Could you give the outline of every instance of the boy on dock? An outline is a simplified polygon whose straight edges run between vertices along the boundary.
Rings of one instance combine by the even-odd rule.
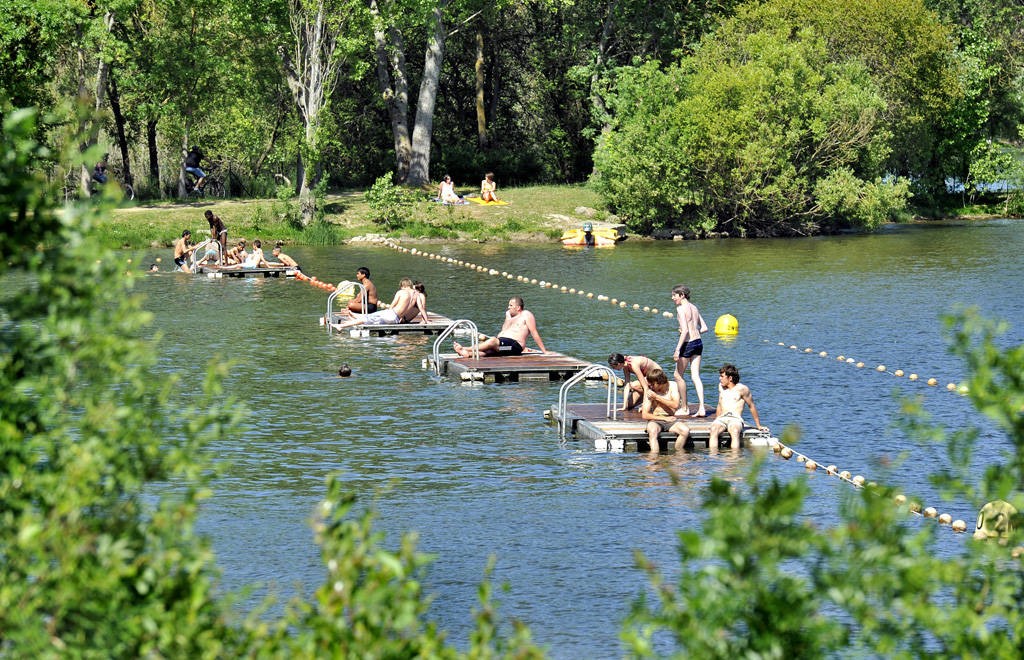
[[[717,449],[720,434],[727,429],[731,438],[730,448],[738,448],[745,426],[742,416],[745,403],[749,408],[756,428],[760,430],[768,430],[761,425],[758,412],[753,400],[750,388],[740,382],[740,375],[737,368],[731,364],[724,364],[719,371],[719,398],[715,418],[711,424],[709,434],[709,448],[713,450]]]
[[[612,353],[608,359],[609,366],[613,369],[622,371],[624,380],[624,396],[623,405],[619,409],[620,413],[631,410],[639,404],[643,397],[643,387],[638,379],[632,383],[632,376],[638,373],[648,377],[654,369],[661,369],[660,365],[648,357],[640,355],[624,355],[620,353]]]
[[[659,435],[663,431],[670,431],[680,425],[685,426],[675,418],[675,412],[679,405],[679,393],[677,383],[669,381],[668,377],[662,369],[656,367],[646,376],[640,371],[636,372],[637,378],[641,385],[643,392],[643,400],[641,406],[641,417],[647,421],[646,429],[651,453],[660,453]]]

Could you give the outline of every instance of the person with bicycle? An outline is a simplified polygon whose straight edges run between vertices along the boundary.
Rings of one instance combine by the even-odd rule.
[[[109,154],[105,153],[101,159],[95,165],[92,174],[92,178],[100,184],[106,184],[108,180],[107,169],[107,162]]]
[[[203,191],[207,174],[200,168],[200,164],[204,157],[203,153],[198,146],[193,145],[189,151],[185,154],[185,171],[197,178],[194,190],[201,194]]]

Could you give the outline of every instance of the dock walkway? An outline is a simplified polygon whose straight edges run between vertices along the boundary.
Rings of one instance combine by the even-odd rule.
[[[646,430],[646,421],[642,419],[640,412],[636,410],[617,413],[617,419],[608,419],[606,403],[567,403],[566,408],[566,430],[578,438],[592,441],[596,449],[607,451],[648,451],[649,445]],[[678,421],[683,421],[690,429],[689,439],[697,445],[708,446],[710,426],[715,416],[713,412],[705,417],[677,417]],[[770,435],[755,428],[746,428],[742,438],[742,446],[765,446],[770,444]],[[677,435],[663,432],[658,437],[662,449],[673,449]],[[558,424],[562,424],[557,407],[552,407],[544,415]],[[730,441],[726,431],[720,437],[720,441]]]
[[[246,268],[239,265],[224,266],[213,264],[204,264],[195,266],[195,274],[205,274],[209,277],[231,277],[235,278],[258,277],[270,278],[287,277],[294,277],[298,269],[283,266],[260,268]]]
[[[398,324],[371,325],[363,324],[344,329],[337,327],[356,318],[346,308],[336,312],[332,312],[329,321],[324,317],[324,321],[329,322],[336,332],[344,332],[348,330],[358,330],[372,336],[389,336],[403,334],[438,335],[451,325],[453,319],[427,311],[428,323],[421,323],[417,322]]]
[[[467,381],[472,380],[490,383],[518,382],[525,380],[558,381],[567,379],[590,367],[594,364],[556,352],[526,352],[517,356],[488,356],[475,359],[462,357],[455,353],[440,353],[438,356],[439,364],[431,364],[436,373],[456,377]]]

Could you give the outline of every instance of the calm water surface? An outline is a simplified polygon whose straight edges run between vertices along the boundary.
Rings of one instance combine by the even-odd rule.
[[[139,282],[162,334],[161,369],[184,374],[183,394],[195,392],[211,355],[233,361],[228,390],[250,410],[243,434],[215,448],[229,466],[201,517],[201,528],[212,537],[229,589],[258,581],[284,597],[319,585],[324,573],[308,522],[329,473],[338,471],[366,499],[381,491],[376,507],[392,541],[403,531],[416,530],[423,551],[437,554],[426,588],[435,596],[432,615],[460,646],[466,642],[478,585],[489,555],[497,555],[496,579],[511,585],[500,597],[502,614],[523,619],[555,658],[619,657],[619,622],[647,581],[633,566],[633,550],[641,549],[672,573],[677,530],[701,525],[700,492],[712,475],[740,480],[751,455],[693,453],[661,456],[599,453],[579,442],[562,443],[541,414],[557,400],[558,384],[470,385],[435,377],[420,365],[431,349],[429,337],[365,338],[326,334],[316,320],[325,311],[325,293],[294,280],[212,279],[160,272]],[[417,247],[497,269],[595,293],[591,300],[380,247],[359,246],[289,250],[308,273],[333,282],[352,277],[357,266],[368,265],[385,298],[405,275],[428,285],[428,308],[454,318],[472,318],[485,333],[497,331],[510,295],[523,295],[549,349],[602,363],[611,351],[646,354],[669,366],[677,335],[674,320],[597,302],[598,294],[666,309],[672,284],[686,283],[709,325],[726,312],[739,318],[740,335],[728,341],[706,336],[703,375],[711,407],[720,364],[733,361],[752,390],[763,421],[777,433],[790,424],[803,430],[799,450],[821,462],[898,485],[969,524],[977,513],[968,502],[941,503],[926,478],[943,464],[942,449],[916,447],[895,424],[898,393],[921,395],[935,420],[953,426],[982,421],[963,397],[873,371],[878,364],[954,383],[964,375],[962,365],[948,353],[939,318],[961,303],[1010,322],[1007,345],[1024,339],[1024,278],[1019,248],[1024,242],[1024,222],[994,221],[980,224],[894,227],[874,235],[787,240],[627,243],[607,250],[566,250],[557,245],[421,245]],[[806,510],[824,525],[836,520],[837,503],[850,488],[820,473],[807,477],[797,463],[772,459],[765,477],[808,478],[813,491]],[[990,429],[982,431],[981,463],[1006,450],[1006,440]],[[954,553],[967,537],[940,533],[940,552]],[[572,398],[601,400],[603,390],[590,387]],[[866,363],[864,370],[834,360],[839,353]],[[903,452],[910,458],[883,471],[882,462]],[[344,361],[355,371],[347,380],[334,375]],[[682,487],[670,484],[669,468],[681,473]]]

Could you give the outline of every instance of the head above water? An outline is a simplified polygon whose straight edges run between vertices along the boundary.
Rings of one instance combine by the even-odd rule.
[[[338,375],[341,377],[348,377],[352,375],[352,371],[348,364],[343,364],[338,371]]]

